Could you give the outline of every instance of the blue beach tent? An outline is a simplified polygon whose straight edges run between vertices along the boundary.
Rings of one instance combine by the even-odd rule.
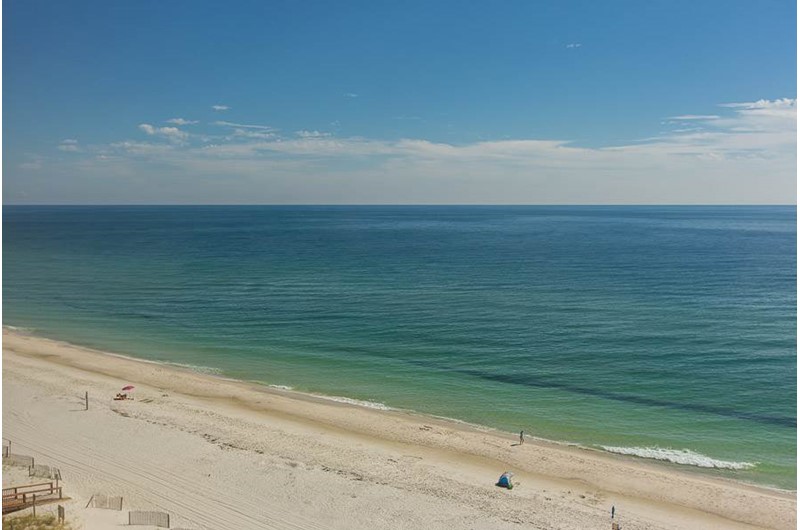
[[[512,489],[513,485],[511,482],[511,477],[514,475],[506,470],[500,477],[496,485],[500,487],[504,487],[508,489]]]

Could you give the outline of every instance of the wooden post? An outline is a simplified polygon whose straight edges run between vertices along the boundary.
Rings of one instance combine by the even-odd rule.
[[[58,505],[57,510],[58,508],[58,522],[62,525],[65,521],[65,509],[63,505]]]
[[[88,391],[86,391],[85,394],[85,410],[87,410],[87,412],[89,408],[88,395]]]
[[[34,492],[33,497],[33,513],[34,519],[36,516],[36,495]]]

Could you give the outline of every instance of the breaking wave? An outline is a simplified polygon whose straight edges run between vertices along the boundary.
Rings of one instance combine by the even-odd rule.
[[[704,468],[729,469],[736,470],[750,469],[756,466],[758,463],[728,461],[715,459],[692,451],[687,449],[671,449],[655,447],[626,447],[600,446],[607,451],[613,453],[670,462],[683,465],[689,465]]]
[[[346,404],[379,410],[396,410],[382,403],[362,400],[338,396],[330,396],[318,394],[310,394],[317,398],[333,401]]]
[[[156,363],[172,366],[189,370],[195,372],[203,374],[214,375],[222,375],[223,371],[217,368],[205,366],[174,362],[164,361],[159,361]]]
[[[14,326],[10,325],[3,325],[4,328],[22,335],[30,335],[35,333],[35,328],[23,327]]]

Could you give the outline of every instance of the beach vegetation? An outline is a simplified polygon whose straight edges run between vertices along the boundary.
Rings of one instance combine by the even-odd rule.
[[[29,514],[28,515],[7,517],[3,519],[2,530],[70,530],[75,528],[68,522],[59,522],[56,516],[52,514],[35,515]]]

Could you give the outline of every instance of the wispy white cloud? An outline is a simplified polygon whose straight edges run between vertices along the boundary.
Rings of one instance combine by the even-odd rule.
[[[574,49],[579,48],[583,45],[580,43],[570,43],[566,45],[567,50],[568,49]]]
[[[696,120],[714,120],[719,119],[719,115],[692,115],[690,114],[686,115],[673,116],[666,119],[673,120],[687,121]]]
[[[332,134],[327,132],[322,132],[315,130],[301,130],[294,133],[301,138],[319,138],[328,137]]]
[[[42,160],[33,160],[21,163],[18,166],[20,169],[33,171],[35,170],[39,170],[43,167]]]
[[[346,93],[343,93],[344,97],[351,98],[355,98],[359,97],[359,94],[350,92]]]
[[[722,125],[733,128],[739,132],[752,131],[765,131],[774,130],[778,124],[785,129],[796,130],[796,99],[783,98],[776,100],[760,100],[749,103],[728,103],[719,106],[733,109],[736,113],[735,117],[738,119],[738,123],[730,118],[719,121]]]
[[[761,99],[754,102],[725,103],[718,106],[722,107],[749,109],[791,109],[796,107],[796,99],[786,98],[781,98],[774,100]]]
[[[681,132],[675,131],[662,137],[656,138],[635,146],[623,146],[616,149],[671,155],[690,156],[723,160],[759,159],[766,160],[781,160],[796,165],[795,157],[796,145],[796,99],[782,99],[773,101],[762,100],[750,103],[723,104],[719,106],[733,109],[735,114],[703,121],[705,128]]]
[[[80,148],[76,139],[65,139],[60,142],[58,146],[57,145],[58,150],[66,152],[80,152]]]
[[[277,133],[266,130],[259,130],[235,128],[233,131],[233,136],[238,138],[259,139],[273,139],[278,137]]]
[[[226,105],[212,105],[211,109],[212,108],[215,111],[226,111],[230,109],[230,107]]]
[[[679,121],[703,123],[704,127],[683,127],[660,136],[622,145],[600,148],[582,148],[562,140],[508,139],[457,145],[420,139],[378,140],[357,137],[331,138],[330,133],[313,130],[297,130],[294,138],[280,137],[272,126],[219,121],[214,124],[233,128],[233,136],[218,137],[204,150],[205,156],[215,152],[221,156],[264,156],[269,153],[334,157],[363,156],[383,156],[449,160],[453,159],[520,162],[525,161],[534,167],[546,159],[557,159],[566,163],[580,159],[617,157],[620,153],[667,157],[673,156],[707,158],[711,152],[718,159],[736,159],[757,157],[773,159],[793,151],[795,142],[796,104],[794,100],[783,100],[728,104],[723,105],[733,110],[733,114],[725,117],[714,115],[690,114],[673,117]],[[157,127],[142,123],[139,128],[149,135],[186,138],[186,133],[172,127]],[[199,147],[188,145],[182,149],[190,151]],[[618,162],[624,167],[626,161],[621,157]]]
[[[518,202],[539,203],[562,202],[794,202],[796,161],[796,101],[786,100],[725,104],[719,115],[689,114],[674,117],[675,123],[687,125],[654,137],[601,148],[580,147],[566,140],[536,139],[502,139],[459,144],[416,138],[389,140],[358,137],[334,137],[318,130],[304,129],[285,136],[270,126],[215,122],[229,129],[222,135],[188,135],[176,128],[140,124],[139,129],[150,137],[151,142],[123,141],[101,146],[84,146],[82,154],[57,160],[64,172],[70,168],[78,174],[135,175],[149,171],[165,180],[175,177],[176,186],[190,178],[205,183],[226,176],[224,194],[239,189],[241,194],[218,199],[243,202],[274,201],[276,188],[300,202]],[[36,162],[31,161],[29,170],[34,171]],[[336,195],[347,189],[351,195]]]
[[[140,130],[151,136],[161,136],[173,141],[182,141],[189,137],[189,134],[175,127],[157,127],[147,123],[143,123],[138,126]]]
[[[189,120],[182,118],[173,118],[165,121],[168,123],[181,126],[190,125],[200,123],[196,120]]]
[[[265,125],[249,124],[245,124],[235,123],[224,121],[218,121],[214,122],[215,125],[247,129],[255,129],[273,131],[278,130],[273,127]]]
[[[108,149],[102,149],[99,154],[107,157],[109,153],[134,155],[138,156],[143,155],[163,155],[167,153],[175,152],[175,146],[170,144],[126,141],[109,144]]]

